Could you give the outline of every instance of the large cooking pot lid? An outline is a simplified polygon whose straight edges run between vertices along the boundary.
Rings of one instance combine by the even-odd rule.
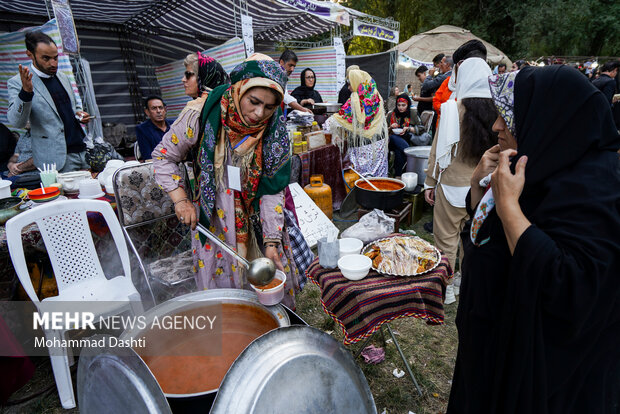
[[[376,407],[366,379],[350,353],[338,342],[326,333],[307,326],[290,326],[271,331],[263,335],[250,344],[235,361],[222,381],[217,397],[211,410],[211,414],[223,414],[240,413],[249,414],[278,413],[376,413]]]
[[[404,154],[420,158],[428,158],[430,154],[431,148],[431,146],[414,146],[404,149]]]
[[[78,403],[80,412],[84,414],[112,413],[116,412],[139,413],[172,413],[164,394],[153,375],[141,358],[130,348],[113,347],[106,345],[102,347],[92,347],[84,348],[80,355],[78,367]],[[110,335],[95,335],[91,339],[99,340],[103,338],[105,344],[109,344]]]

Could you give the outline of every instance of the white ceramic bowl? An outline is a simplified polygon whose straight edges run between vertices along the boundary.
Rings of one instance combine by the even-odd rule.
[[[406,172],[402,174],[401,179],[405,184],[405,191],[413,191],[416,187],[418,183],[418,174],[414,172]]]
[[[122,160],[114,159],[110,159],[106,164],[105,168],[111,168],[115,170],[124,166],[125,164],[126,163]]]
[[[10,187],[12,183],[11,181],[7,180],[0,180],[0,198],[6,198],[11,197],[11,191]]]
[[[108,168],[106,167],[103,171],[98,174],[97,178],[99,182],[102,187],[105,186],[108,177],[112,177],[117,168],[111,167],[113,168]]]
[[[359,254],[354,254],[341,257],[338,261],[338,266],[344,277],[350,280],[360,280],[367,276],[372,265],[372,260],[367,256]]]
[[[339,256],[340,258],[347,255],[353,255],[360,254],[361,250],[363,247],[363,243],[361,240],[354,238],[343,238],[339,240]]]
[[[109,195],[114,195],[114,188],[112,184],[106,184],[105,187],[105,192]]]
[[[274,279],[278,279],[282,281],[279,285],[273,288],[269,289],[265,289],[251,285],[256,292],[258,297],[259,302],[264,305],[269,306],[277,304],[283,299],[284,295],[284,287],[286,278],[286,274],[280,270],[276,270]]]
[[[399,135],[403,132],[403,128],[393,128],[392,130],[393,134]]]
[[[62,188],[65,193],[75,193],[79,191],[79,182],[85,179],[90,179],[92,174],[88,171],[73,171],[75,172],[62,173],[57,175],[57,183],[61,184]]]
[[[86,179],[88,180],[83,180],[79,182],[79,193],[78,198],[83,199],[92,199],[101,197],[105,195],[100,184],[98,180],[94,179]]]

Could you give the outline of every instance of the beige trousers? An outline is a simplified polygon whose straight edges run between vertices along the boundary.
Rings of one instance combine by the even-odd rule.
[[[460,208],[452,206],[446,199],[440,184],[438,184],[435,193],[435,203],[433,211],[433,231],[436,247],[442,251],[447,257],[454,272],[457,252],[460,244],[460,233],[469,217],[465,208]],[[459,263],[462,263],[463,251],[461,246],[459,257]]]

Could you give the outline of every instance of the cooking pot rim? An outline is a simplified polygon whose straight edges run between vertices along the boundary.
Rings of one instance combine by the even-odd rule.
[[[262,308],[267,313],[272,316],[278,325],[278,328],[286,326],[290,326],[290,320],[283,307],[279,304],[268,306],[262,305],[258,300],[256,293],[239,289],[233,289],[224,288],[194,292],[173,298],[159,304],[145,312],[147,318],[169,314],[169,312],[180,311],[184,308],[184,305],[189,306],[198,302],[203,302],[221,301],[221,303],[230,303],[245,304]],[[204,396],[218,391],[220,387],[210,390],[205,390],[194,393],[173,394],[164,392],[165,398],[172,398],[185,399]],[[135,337],[144,330],[134,327],[134,329],[125,329],[118,338],[123,339]],[[136,354],[142,359],[142,357],[137,353]]]
[[[375,181],[384,180],[393,182],[401,185],[402,187],[399,189],[385,191],[381,191],[378,193],[396,193],[404,190],[406,185],[403,181],[394,178],[386,177],[368,177],[367,180],[371,181]],[[363,191],[369,191],[377,194],[376,190],[363,188],[358,185],[359,182],[364,182],[363,177],[355,181],[355,186],[359,189]]]

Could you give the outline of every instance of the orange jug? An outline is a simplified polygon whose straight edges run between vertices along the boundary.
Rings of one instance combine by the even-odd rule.
[[[310,184],[305,186],[304,190],[318,207],[323,211],[330,220],[332,219],[333,210],[332,199],[332,192],[331,187],[323,182],[323,175],[312,175],[310,178]]]
[[[360,176],[351,170],[345,170],[343,174],[343,177],[346,184],[346,189],[347,195],[353,188],[356,180],[357,181],[360,177]]]

